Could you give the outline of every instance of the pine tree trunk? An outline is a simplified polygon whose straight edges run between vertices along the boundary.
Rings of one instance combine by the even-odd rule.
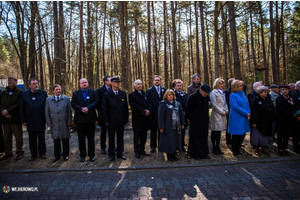
[[[178,71],[177,54],[177,48],[176,31],[175,16],[175,12],[174,3],[175,2],[171,1],[171,5],[172,21],[172,25],[173,41],[173,58],[174,74],[174,79],[180,78],[179,77]]]
[[[166,27],[167,19],[167,14],[166,3],[167,2],[163,1],[163,10],[164,32],[164,69],[165,79],[164,77],[165,83],[165,87],[168,88],[169,84],[169,75],[168,71],[167,50],[167,25]]]
[[[232,46],[234,61],[234,68],[235,78],[241,80],[241,77],[240,62],[238,48],[237,38],[236,29],[235,17],[234,2],[232,1],[231,1],[227,2],[227,3],[229,11],[229,16],[230,26],[231,36]]]
[[[148,60],[147,64],[148,68],[148,80],[149,88],[152,83],[152,78],[153,80],[152,73],[152,67],[151,50],[151,28],[150,19],[151,21],[150,16],[150,3],[148,0],[147,5],[147,16],[148,22],[147,20],[148,34],[148,46],[147,50],[148,48],[147,56]]]
[[[278,84],[278,80],[276,66],[275,49],[275,43],[274,45],[275,40],[274,35],[274,28],[273,11],[273,2],[271,1],[269,2],[270,22],[270,27],[271,39],[270,44],[271,42],[271,56],[272,66],[273,82],[274,84]]]
[[[195,32],[196,36],[196,61],[197,67],[196,65],[197,70],[197,74],[200,74],[200,62],[199,47],[199,36],[198,21],[198,16],[197,5],[197,1],[194,1],[195,12],[196,26],[196,34]]]

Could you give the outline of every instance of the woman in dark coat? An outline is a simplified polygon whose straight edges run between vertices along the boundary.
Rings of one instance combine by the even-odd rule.
[[[181,151],[182,146],[181,142],[181,129],[183,129],[185,124],[183,111],[181,104],[177,101],[175,101],[175,94],[173,90],[169,89],[165,92],[162,102],[160,102],[158,110],[158,127],[161,134],[160,135],[159,145],[158,147],[159,151],[167,153],[168,161],[175,161],[179,159],[175,156],[176,150]]]
[[[283,155],[289,156],[287,149],[288,142],[289,138],[293,136],[295,131],[295,114],[296,108],[295,104],[293,100],[289,95],[289,86],[285,85],[281,85],[280,88],[280,94],[278,98],[276,100],[276,120],[277,136],[277,140],[279,155],[285,156]]]
[[[208,155],[208,142],[207,137],[208,139],[209,116],[208,112],[209,108],[209,98],[207,94],[211,92],[211,88],[207,84],[203,84],[198,91],[190,96],[187,105],[186,111],[186,115],[190,122],[189,138],[188,155],[198,160],[203,159],[211,159]]]
[[[253,144],[255,147],[255,155],[260,156],[259,147],[260,145],[262,148],[262,153],[268,155],[270,155],[266,148],[268,145],[268,141],[273,138],[272,137],[272,125],[273,117],[275,113],[274,107],[272,101],[267,97],[269,90],[266,86],[259,86],[257,89],[258,95],[259,96],[255,98],[252,103],[251,110],[251,123],[253,127],[252,132],[252,139]]]

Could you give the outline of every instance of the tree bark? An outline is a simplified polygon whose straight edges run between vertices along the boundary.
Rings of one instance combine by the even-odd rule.
[[[286,52],[285,48],[284,31],[284,21],[283,17],[284,9],[284,1],[282,1],[281,4],[282,4],[281,9],[281,17],[280,21],[281,27],[281,32],[282,48],[282,52],[283,66],[282,64],[283,68],[283,81],[281,82],[286,83],[287,81],[286,64]]]
[[[59,32],[59,27],[58,23],[59,19],[58,18],[58,14],[57,1],[53,1],[53,14],[54,32],[54,52],[55,70],[55,84],[61,84],[61,75],[60,66],[61,62],[60,61],[60,52],[59,37],[60,39]]]
[[[122,86],[128,91],[127,78],[127,73],[126,50],[126,39],[124,23],[124,2],[119,1],[118,3],[119,15],[119,20],[121,36],[121,45],[122,49],[121,54],[121,64],[123,80]]]
[[[147,5],[147,18],[148,22],[147,20],[148,34],[148,49],[147,56],[148,60],[147,64],[148,68],[148,80],[149,88],[152,83],[152,78],[153,80],[152,73],[152,67],[151,50],[151,28],[150,19],[151,21],[150,16],[150,3],[148,0]]]
[[[196,26],[196,34],[195,32],[196,36],[196,58],[197,70],[197,74],[200,74],[200,62],[199,47],[199,37],[198,22],[198,16],[197,5],[197,1],[194,1],[195,12]]]
[[[79,57],[78,74],[78,80],[79,80],[84,77],[82,77],[83,59],[83,50],[84,52],[83,45],[83,41],[84,43],[83,38],[83,1],[81,1],[80,8],[80,36],[79,53]]]
[[[259,10],[260,20],[261,38],[262,44],[263,56],[263,60],[264,68],[266,69],[265,72],[265,78],[264,82],[267,83],[269,83],[269,67],[267,63],[266,51],[265,47],[264,30],[263,23],[263,19],[262,6],[260,1],[259,4]]]
[[[106,6],[107,2],[104,2],[104,19],[103,24],[104,22],[103,33],[103,38],[102,51],[103,57],[102,55],[103,63],[103,75],[106,76],[106,72],[105,57],[105,38],[106,22]]]
[[[35,69],[36,68],[35,64],[36,56],[35,39],[35,30],[36,16],[37,6],[37,2],[35,2],[31,1],[30,4],[31,14],[30,21],[30,25],[29,29],[30,31],[29,36],[30,34],[29,52],[29,64],[30,74],[30,78],[36,78]]]
[[[180,78],[179,77],[178,71],[177,54],[177,48],[176,31],[175,16],[175,12],[174,3],[175,2],[171,1],[171,5],[172,21],[172,25],[173,41],[173,58],[174,74],[174,79]]]
[[[215,1],[214,19],[214,25],[215,37],[214,35],[215,43],[214,53],[215,55],[215,78],[219,78],[220,77],[219,70],[219,62],[220,64],[219,57],[219,31],[218,27],[219,7],[218,9],[219,2],[217,1]]]
[[[87,56],[88,66],[87,73],[87,77],[89,84],[90,88],[94,88],[93,73],[94,64],[93,59],[93,40],[92,36],[93,30],[91,20],[92,17],[91,14],[90,2],[88,0],[87,5]]]
[[[234,68],[235,78],[241,80],[240,60],[239,58],[238,45],[237,40],[236,29],[235,16],[234,3],[233,1],[229,1],[228,3],[227,1],[229,12],[229,17],[231,33],[232,46],[234,61]]]
[[[152,0],[151,4],[152,2],[152,8],[153,24],[153,29],[154,39],[154,43],[155,59],[155,72],[156,74],[160,74],[159,65],[159,59],[157,45],[157,37],[156,28],[155,21],[154,8],[154,4]]]
[[[166,24],[167,18],[167,14],[166,3],[167,2],[163,1],[163,10],[164,32],[164,69],[165,79],[164,77],[165,81],[165,87],[168,88],[169,84],[169,75],[168,71],[167,50],[167,28]]]
[[[66,78],[66,58],[65,39],[65,30],[64,32],[65,27],[64,22],[64,18],[63,1],[59,1],[59,31],[58,29],[59,37],[59,51],[60,69],[60,76],[61,78],[60,83],[62,87],[62,92],[65,93],[67,88],[66,87],[67,82]]]
[[[274,34],[274,29],[273,12],[273,2],[271,1],[269,2],[270,22],[270,27],[271,39],[270,44],[271,42],[271,56],[272,66],[273,82],[274,84],[278,84],[278,79],[276,67],[275,49],[275,46],[274,41],[275,43]]]

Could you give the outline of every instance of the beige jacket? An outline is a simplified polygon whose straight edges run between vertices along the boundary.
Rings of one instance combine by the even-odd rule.
[[[210,100],[213,108],[212,110],[210,122],[210,129],[213,131],[222,131],[226,130],[226,116],[228,113],[228,107],[226,103],[225,94],[226,93],[221,94],[221,93],[219,90],[215,89],[210,93]]]

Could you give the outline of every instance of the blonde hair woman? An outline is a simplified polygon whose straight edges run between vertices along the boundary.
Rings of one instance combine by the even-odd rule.
[[[220,150],[220,146],[221,132],[222,131],[226,130],[226,116],[228,113],[228,107],[226,101],[225,94],[223,90],[224,80],[220,78],[218,78],[214,81],[213,86],[213,90],[210,94],[210,100],[213,108],[212,110],[210,122],[211,136],[211,141],[213,146],[212,151],[215,155],[221,154],[225,154]]]
[[[241,155],[240,148],[245,136],[245,133],[250,131],[250,125],[248,117],[250,117],[250,113],[251,113],[249,104],[245,94],[243,91],[243,82],[239,80],[236,80],[232,82],[232,92],[230,95],[230,107],[231,107],[229,115],[229,120],[228,133],[232,134],[232,150],[234,155]]]
[[[183,111],[180,103],[174,99],[176,98],[174,91],[169,88],[165,93],[162,101],[160,102],[158,110],[158,127],[160,132],[160,136],[158,148],[160,152],[167,153],[168,161],[175,161],[179,159],[175,156],[176,150],[181,151],[181,146],[182,148],[181,141],[181,129],[183,129],[185,124]]]

